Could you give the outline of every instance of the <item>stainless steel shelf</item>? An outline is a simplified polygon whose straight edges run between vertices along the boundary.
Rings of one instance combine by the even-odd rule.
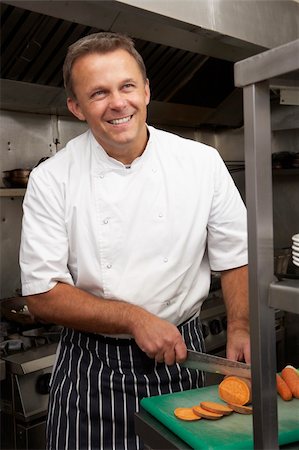
[[[299,314],[299,280],[288,280],[276,281],[270,284],[269,301],[269,306],[296,314]]]
[[[26,189],[24,188],[0,188],[0,197],[10,197],[23,196],[25,195]]]
[[[290,176],[299,175],[299,168],[293,168],[289,169],[272,169],[273,176],[285,176],[283,175]]]
[[[253,56],[246,59],[235,64],[235,85],[238,87],[242,87],[281,76],[291,72],[298,71],[299,39],[289,42],[283,45]],[[295,84],[298,81],[298,73],[294,73]]]

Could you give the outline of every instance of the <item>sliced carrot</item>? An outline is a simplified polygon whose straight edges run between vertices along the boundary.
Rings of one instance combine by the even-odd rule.
[[[228,406],[236,412],[242,414],[252,414],[253,409],[252,408],[251,406],[240,405],[229,403],[228,402]]]
[[[277,391],[280,396],[283,400],[288,401],[292,399],[293,397],[292,393],[289,387],[282,377],[278,374],[276,374],[276,381]]]
[[[233,411],[233,409],[226,405],[220,403],[214,402],[204,401],[200,403],[200,406],[204,409],[208,411],[213,412],[218,414],[227,415],[231,414]]]
[[[222,416],[223,418],[223,414],[215,413],[207,410],[198,405],[192,408],[194,413],[200,417],[212,420],[216,420],[221,418]]]
[[[281,372],[281,376],[288,386],[292,394],[295,398],[299,398],[299,376],[297,371],[293,366],[289,365],[287,365]]]
[[[221,399],[227,403],[231,403],[240,405],[244,405],[251,402],[251,384],[250,380],[243,378],[232,376],[226,376],[218,386],[218,392]]]
[[[201,417],[200,417],[194,413],[192,408],[182,407],[178,408],[177,407],[174,411],[174,415],[178,418],[182,420],[189,421],[193,421],[201,419]]]

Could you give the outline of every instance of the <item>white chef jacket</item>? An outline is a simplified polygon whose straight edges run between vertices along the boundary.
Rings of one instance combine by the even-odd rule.
[[[22,291],[25,296],[49,291],[58,281],[70,284],[103,298],[120,299],[140,306],[154,314],[175,324],[179,324],[199,312],[201,304],[208,294],[210,283],[210,270],[219,271],[241,266],[247,264],[246,209],[232,179],[217,151],[211,147],[148,126],[150,137],[144,153],[128,168],[120,162],[108,156],[89,131],[70,141],[65,148],[33,170],[31,174],[23,205],[24,212],[20,256]]]

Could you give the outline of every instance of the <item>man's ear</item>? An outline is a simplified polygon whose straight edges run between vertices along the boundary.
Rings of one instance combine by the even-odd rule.
[[[70,112],[81,121],[85,121],[85,117],[81,110],[80,106],[79,106],[78,102],[70,97],[68,97],[67,100],[67,106]]]
[[[151,96],[149,83],[149,79],[146,79],[145,88],[146,101],[146,105],[148,105],[150,101],[150,96]]]

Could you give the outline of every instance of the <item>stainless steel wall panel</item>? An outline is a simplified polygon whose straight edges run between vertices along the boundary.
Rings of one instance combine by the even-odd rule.
[[[88,128],[86,122],[82,122],[74,117],[66,117],[60,116],[57,123],[58,127],[59,142],[58,146],[58,150],[62,149],[67,143],[71,139],[85,132]]]
[[[0,225],[1,242],[0,251],[0,298],[12,297],[18,295],[21,287],[20,279],[19,260],[19,250],[22,215],[22,197],[14,197],[12,198],[6,197],[0,199],[1,220]]]
[[[20,112],[4,111],[2,109],[0,127],[1,132],[0,139],[0,171],[18,168],[32,168],[42,157],[51,156],[57,151],[53,140],[53,130],[51,120],[51,116],[36,114],[28,114]],[[2,177],[1,179],[1,186],[3,187]]]

